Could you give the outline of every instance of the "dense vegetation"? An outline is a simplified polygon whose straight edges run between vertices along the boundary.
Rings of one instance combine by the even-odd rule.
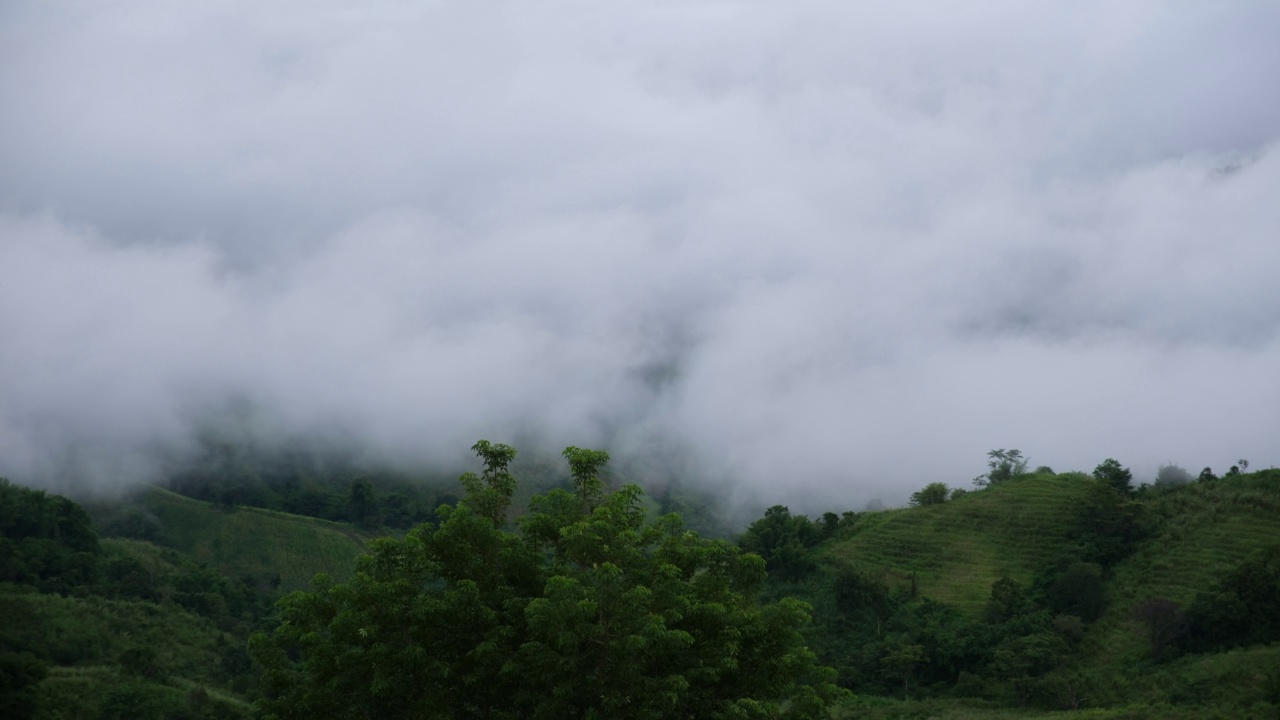
[[[799,634],[808,620],[807,607],[793,600],[762,604],[755,600],[766,575],[761,560],[726,543],[701,539],[671,514],[649,524],[636,485],[608,492],[597,474],[608,455],[572,447],[564,451],[572,469],[573,491],[556,490],[535,498],[514,533],[503,529],[517,482],[507,469],[515,450],[481,441],[474,449],[485,460],[484,476],[464,475],[465,498],[455,507],[444,509],[440,526],[424,526],[403,539],[379,539],[351,582],[339,585],[321,577],[314,593],[296,593],[282,603],[281,625],[272,636],[255,637],[255,657],[265,668],[267,718],[555,718],[820,718],[839,692],[830,682],[835,673],[816,665]]]
[[[246,509],[232,513],[152,487],[117,503],[90,505],[123,528],[150,539],[100,536],[84,507],[65,498],[0,481],[0,690],[0,718],[201,718],[250,717],[259,675],[246,652],[249,634],[270,627],[275,602],[289,583],[301,587],[316,571],[349,572],[364,543],[349,527],[345,533],[317,521]]]
[[[458,503],[457,474],[412,472],[370,460],[366,452],[350,444],[335,441],[328,444],[309,438],[283,438],[268,442],[257,439],[250,431],[234,422],[216,431],[207,430],[199,436],[195,454],[176,463],[160,484],[179,495],[208,502],[222,509],[250,507],[354,525],[367,532],[400,534],[423,523],[438,523],[437,508]],[[689,527],[719,537],[731,533],[729,521],[718,509],[710,489],[689,487],[681,479],[647,466],[632,468],[647,477],[645,505],[658,514],[679,513]],[[522,478],[513,501],[523,509],[535,494],[569,487],[559,457],[524,453],[514,467]],[[155,539],[146,532],[154,520],[145,510],[116,506],[94,518],[109,532],[144,539]]]
[[[1240,472],[1202,482],[1161,483],[1134,490],[1130,472],[1110,459],[1089,475],[1019,468],[1019,458],[997,450],[983,491],[950,495],[945,488],[926,488],[931,499],[910,510],[825,515],[817,523],[776,506],[749,527],[739,542],[770,560],[769,597],[798,596],[813,605],[815,621],[806,637],[821,661],[838,669],[840,684],[858,694],[859,713],[877,717],[982,717],[1012,707],[1019,713],[1111,707],[1115,717],[1273,717],[1280,700],[1280,512],[1280,471]]]
[[[224,508],[247,506],[340,522],[349,522],[368,529],[406,530],[419,524],[438,520],[435,511],[440,505],[456,503],[456,484],[446,478],[413,475],[362,460],[355,450],[338,445],[329,447],[304,439],[291,439],[268,444],[228,432],[202,434],[195,457],[184,460],[164,481],[168,488],[184,496],[207,501]]]
[[[929,483],[905,510],[825,513],[813,520],[773,506],[730,544],[699,538],[633,486],[606,490],[603,454],[570,449],[571,472],[542,495],[522,494],[509,471],[509,447],[481,443],[485,474],[464,476],[461,489],[424,491],[436,499],[459,495],[409,533],[373,540],[389,524],[328,521],[216,499],[200,500],[152,487],[118,500],[84,503],[0,481],[0,717],[37,718],[386,717],[681,717],[805,715],[843,717],[1015,717],[1080,710],[1094,717],[1275,717],[1280,697],[1280,469],[1249,473],[1243,460],[1221,476],[1164,465],[1155,484],[1136,487],[1131,472],[1110,458],[1089,474],[1031,470],[1018,451],[994,450],[976,491]],[[361,474],[330,475],[348,510]],[[389,486],[368,481],[379,508]],[[842,698],[829,681],[853,693]]]

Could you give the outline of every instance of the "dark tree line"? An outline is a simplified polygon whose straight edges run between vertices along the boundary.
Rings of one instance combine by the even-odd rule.
[[[306,446],[261,447],[206,439],[199,454],[169,475],[165,483],[169,489],[192,498],[208,501],[229,510],[237,506],[252,506],[334,521],[349,522],[369,529],[382,528],[406,530],[425,522],[436,522],[439,505],[455,503],[458,499],[451,485],[437,479],[415,477],[392,470],[364,467],[340,452],[325,452]]]

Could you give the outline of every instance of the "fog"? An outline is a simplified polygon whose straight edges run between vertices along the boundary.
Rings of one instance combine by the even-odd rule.
[[[1280,56],[1280,6],[1262,2],[895,3],[797,2],[512,2],[50,3],[16,0],[0,5],[0,474],[34,484],[118,487],[156,478],[157,456],[182,452],[199,426],[232,406],[250,406],[268,434],[342,433],[394,462],[449,467],[464,462],[474,439],[605,447],[634,468],[667,468],[695,481],[730,484],[737,499],[811,509],[860,508],[872,497],[895,503],[932,480],[968,486],[992,448],[1021,448],[1034,465],[1086,470],[1113,456],[1149,481],[1164,461],[1221,472],[1242,456],[1256,469],[1280,463]]]

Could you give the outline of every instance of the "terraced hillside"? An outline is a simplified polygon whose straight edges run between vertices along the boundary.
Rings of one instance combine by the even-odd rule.
[[[1131,556],[1116,566],[1108,583],[1109,608],[1087,635],[1082,654],[1090,663],[1108,664],[1142,659],[1148,646],[1135,631],[1130,616],[1137,603],[1153,598],[1165,598],[1185,606],[1253,552],[1280,544],[1280,470],[1269,470],[1242,476],[1192,484],[1153,496],[1143,503],[1153,532]]]
[[[1101,577],[1106,605],[1102,616],[1085,627],[1083,635],[1037,682],[1050,699],[1039,701],[1042,710],[1060,703],[1068,692],[1096,717],[1154,717],[1187,718],[1273,717],[1280,692],[1280,644],[1228,644],[1203,653],[1183,648],[1154,659],[1150,631],[1134,618],[1137,606],[1152,599],[1169,600],[1183,610],[1254,554],[1280,545],[1280,471],[1275,469],[1170,488],[1142,490],[1123,513],[1136,520],[1128,545]],[[819,647],[846,652],[838,660],[858,659],[859,648],[842,648],[835,608],[823,577],[847,564],[888,581],[906,598],[914,575],[918,598],[931,598],[954,606],[979,623],[996,579],[1006,574],[1028,589],[1032,580],[1106,518],[1095,512],[1099,483],[1079,474],[1034,476],[1010,482],[939,505],[866,514],[841,538],[816,547],[820,574],[786,588],[811,600],[818,616]],[[867,717],[982,717],[998,715],[983,702],[1017,702],[990,690],[957,692],[948,685],[937,685],[929,708],[884,697],[859,710]],[[995,659],[983,672],[1000,673],[1000,651],[1008,661],[1010,644],[989,651]],[[1040,717],[1028,707],[1008,716]]]
[[[833,544],[826,552],[827,561],[837,564],[851,564],[883,578],[892,586],[909,588],[914,577],[918,594],[952,605],[975,617],[989,599],[992,583],[1005,574],[1025,585],[1047,563],[1060,555],[1068,544],[1095,487],[1093,480],[1077,473],[1057,475],[1036,475],[1012,481],[938,505],[865,514],[850,537]]]
[[[273,511],[244,507],[225,512],[207,502],[196,500],[156,487],[149,487],[140,494],[139,501],[161,521],[164,544],[183,552],[198,562],[208,563],[231,575],[280,573],[282,590],[306,589],[316,573],[326,573],[337,578],[345,578],[354,572],[357,556],[364,552],[369,535],[349,525]]]

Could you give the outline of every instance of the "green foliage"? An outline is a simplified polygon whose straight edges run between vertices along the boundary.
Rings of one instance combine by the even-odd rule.
[[[364,528],[373,528],[380,524],[381,516],[379,507],[372,484],[367,477],[361,477],[352,481],[347,501],[348,519],[353,523]]]
[[[1096,467],[1092,474],[1098,480],[1110,486],[1122,495],[1129,495],[1132,491],[1132,474],[1130,470],[1124,467],[1114,459],[1108,458]]]
[[[1280,658],[1280,642],[1244,630],[1268,628],[1268,619],[1279,616],[1264,600],[1277,597],[1268,552],[1280,535],[1280,471],[1265,471],[1221,480],[1142,491],[1129,500],[1101,479],[1080,473],[1024,477],[928,510],[915,508],[863,515],[831,540],[806,548],[815,568],[799,579],[770,578],[769,595],[792,593],[814,604],[814,624],[806,637],[821,661],[838,669],[840,683],[865,697],[912,697],[911,704],[875,705],[874,717],[951,717],[941,708],[978,707],[955,717],[996,717],[1000,712],[980,702],[1020,708],[1014,717],[1033,716],[1036,710],[1088,709],[1100,717],[1265,717],[1275,713],[1269,699],[1271,657]],[[1195,646],[1197,593],[1210,593],[1226,630],[1210,634],[1238,639],[1210,648]],[[1185,632],[1176,624],[1158,624],[1154,650],[1150,624],[1135,618],[1134,609],[1151,597],[1169,599],[1183,612]],[[1231,605],[1217,603],[1222,591],[1240,597],[1234,583],[1253,588],[1257,616],[1240,600]],[[913,645],[924,649],[920,660],[910,664],[905,682],[893,652]],[[986,576],[986,591],[975,611],[973,587]]]
[[[255,682],[243,648],[250,630],[270,612],[279,578],[244,577],[230,578],[179,553],[142,541],[113,539],[99,541],[83,508],[66,498],[0,482],[0,525],[5,531],[0,565],[7,569],[0,587],[0,617],[17,621],[0,623],[0,717],[155,717],[174,718],[247,717],[243,703],[237,706],[234,698],[196,702],[172,688],[176,684],[197,682],[238,692],[250,691]]]
[[[753,522],[739,539],[739,546],[745,551],[759,555],[765,559],[768,572],[773,577],[793,581],[801,579],[817,568],[810,554],[809,549],[834,535],[843,527],[855,521],[854,515],[844,519],[825,516],[821,525],[815,524],[805,515],[792,515],[788,507],[779,505],[768,508],[763,517]]]
[[[355,557],[364,551],[369,534],[349,525],[252,508],[241,508],[232,513],[220,512],[209,503],[190,499],[159,488],[146,487],[133,499],[163,524],[161,543],[206,564],[232,579],[247,576],[261,578],[279,575],[284,590],[302,589],[317,573],[326,573],[343,580],[355,571]]]
[[[326,688],[310,714],[344,718],[341,708],[400,716],[471,717],[490,707],[496,716],[667,717],[674,703],[692,703],[704,673],[723,680],[748,662],[776,670],[740,649],[744,642],[797,656],[802,641],[818,655],[797,662],[834,666],[839,683],[860,693],[848,712],[859,717],[1035,717],[1040,710],[1078,710],[1081,717],[1272,717],[1280,700],[1280,549],[1280,470],[1240,471],[1193,484],[1145,486],[1127,497],[1108,478],[1077,473],[1026,472],[930,508],[810,518],[773,507],[740,538],[741,549],[763,554],[771,573],[761,588],[740,551],[686,535],[631,487],[608,493],[603,452],[567,450],[574,491],[556,490],[531,501],[531,514],[511,525],[510,508],[528,501],[528,484],[515,485],[508,446],[476,444],[487,469],[474,488],[494,501],[484,513],[466,501],[405,539],[377,541],[358,575],[350,558],[369,536],[348,526],[247,508],[237,493],[235,513],[155,489],[130,502],[91,510],[94,528],[78,520],[75,502],[5,484],[0,489],[0,565],[21,579],[0,588],[0,624],[0,705],[0,717],[249,717],[259,678],[243,640],[263,619],[276,588],[323,568],[337,577],[312,605],[325,618],[293,639],[256,640],[254,654],[275,656],[267,687],[277,701],[282,687],[301,687],[307,673],[359,668]],[[804,708],[781,700],[817,688],[811,711],[833,696],[816,666],[790,690],[746,705],[759,716]],[[397,490],[371,475],[369,488],[380,513],[398,513]],[[329,510],[347,514],[351,473],[324,487]],[[1153,598],[1172,604],[1174,623],[1152,624],[1161,614],[1135,612]],[[151,540],[94,539],[95,550],[74,549],[94,531]],[[401,686],[437,704],[391,703]],[[707,659],[731,651],[737,667]],[[662,573],[661,557],[677,568],[675,580]],[[325,705],[348,697],[365,707]],[[310,642],[321,642],[327,655],[306,652]],[[696,663],[684,656],[705,645]],[[678,506],[669,492],[662,507]],[[59,528],[20,532],[13,527]]]
[[[1064,474],[1052,478],[1028,477],[1010,481],[928,509],[910,508],[862,515],[812,559],[829,558],[835,570],[846,565],[859,567],[869,574],[883,579],[893,592],[908,594],[914,576],[918,595],[952,605],[971,618],[980,617],[993,582],[1006,574],[1027,586],[1047,567],[1065,556],[1090,562],[1100,561],[1083,556],[1082,545],[1093,545],[1124,530],[1129,511],[1116,493],[1087,477]],[[1115,517],[1100,525],[1094,522],[1095,508],[1114,512]]]
[[[1008,450],[996,449],[988,452],[988,459],[989,472],[974,479],[973,484],[980,488],[1003,483],[1024,476],[1028,474],[1026,470],[1029,458],[1024,457],[1020,450],[1014,449]]]
[[[852,568],[843,568],[832,579],[832,589],[836,612],[846,626],[861,627],[874,630],[874,635],[880,635],[881,629],[897,609],[898,603],[892,598],[886,585]]]
[[[589,512],[599,505],[603,497],[605,488],[604,483],[597,477],[597,473],[605,466],[609,458],[607,452],[569,447],[562,453],[570,466],[574,489],[585,511]]]
[[[454,478],[415,476],[357,459],[361,453],[341,443],[293,438],[267,444],[255,440],[252,434],[225,428],[201,433],[195,458],[165,480],[164,486],[185,496],[209,502],[223,509],[255,507],[333,521],[350,521],[368,527],[380,525],[401,530],[438,519],[434,510],[440,505],[456,502]],[[103,534],[157,541],[158,537],[138,534],[147,531],[150,520],[125,508],[115,507],[116,517],[102,517],[99,526]],[[356,481],[366,481],[377,498],[376,509],[351,505],[352,484]]]
[[[1280,545],[1274,545],[1253,554],[1227,573],[1207,590],[1196,595],[1196,599],[1187,609],[1188,633],[1184,644],[1188,649],[1201,652],[1257,643],[1264,644],[1280,641]]]
[[[1150,643],[1151,659],[1158,661],[1165,658],[1174,647],[1174,643],[1187,631],[1187,617],[1178,603],[1165,598],[1150,598],[1140,603],[1134,608],[1132,618],[1141,625],[1140,630]]]
[[[1069,515],[1072,544],[1059,559],[1067,558],[1100,565],[1104,568],[1110,567],[1131,552],[1149,531],[1144,518],[1142,504],[1129,501],[1119,493],[1111,483],[1088,482],[1083,484],[1084,492],[1080,502]]]
[[[927,485],[920,490],[912,494],[909,501],[910,505],[915,506],[937,505],[946,502],[948,498],[948,488],[945,483],[935,482]]]
[[[35,655],[25,652],[12,652],[0,646],[0,716],[14,720],[27,720],[35,715],[36,687],[48,673],[47,665],[39,660]]]
[[[764,561],[724,543],[705,540],[684,529],[677,516],[666,516],[656,525],[646,524],[640,490],[633,485],[605,495],[596,475],[608,456],[574,448],[567,449],[576,491],[555,490],[534,499],[516,534],[501,528],[515,484],[507,468],[515,449],[482,441],[473,448],[486,464],[483,476],[463,475],[466,497],[454,508],[444,510],[439,526],[421,526],[403,539],[375,540],[350,584],[319,577],[314,592],[293,594],[280,604],[281,623],[272,636],[255,636],[251,651],[266,670],[264,709],[271,718],[351,717],[722,718],[825,717],[825,708],[837,694],[830,670],[819,667],[799,636],[808,619],[808,607],[794,600],[762,605],[754,600],[765,578]]]
[[[1075,617],[1091,622],[1100,617],[1105,607],[1105,591],[1101,566],[1093,563],[1076,561],[1068,563],[1053,574],[1044,591],[1048,607],[1058,613]]]
[[[922,645],[911,644],[909,638],[902,635],[891,640],[879,661],[888,673],[895,678],[901,678],[905,700],[910,698],[910,680],[915,673],[918,667],[926,661],[925,649]]]
[[[87,514],[80,506],[63,497],[14,485],[0,477],[0,581],[31,585],[43,591],[65,593],[93,583],[97,578],[99,553],[98,540]]]
[[[464,488],[470,507],[483,517],[488,518],[496,527],[503,524],[516,487],[516,480],[508,469],[516,454],[515,448],[504,444],[493,444],[486,440],[480,440],[471,448],[483,461],[485,467],[481,476],[477,476],[473,473],[467,473],[461,476],[460,483]]]
[[[41,685],[35,718],[39,720],[60,720],[64,718],[85,718],[91,720],[102,718],[152,718],[168,720],[249,720],[253,715],[252,707],[241,701],[218,690],[180,680],[161,682],[121,674],[109,668],[95,666],[79,668],[54,668]]]

